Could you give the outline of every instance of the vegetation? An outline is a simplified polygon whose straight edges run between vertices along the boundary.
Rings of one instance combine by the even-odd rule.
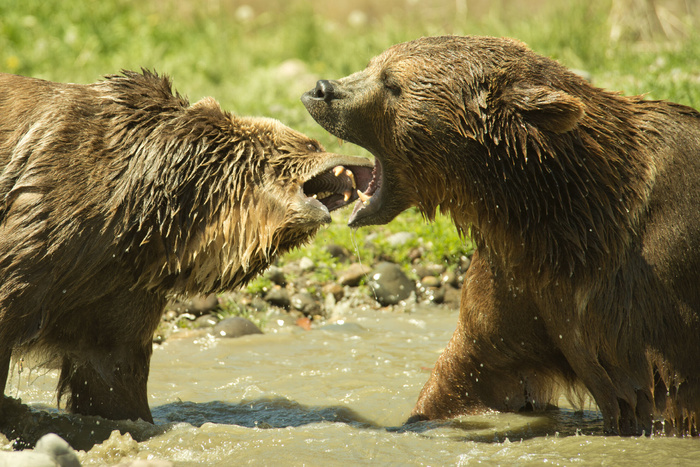
[[[630,93],[647,93],[650,98],[665,98],[700,108],[700,76],[696,65],[700,60],[699,8],[692,2],[663,1],[649,2],[595,0],[518,2],[513,0],[458,0],[454,2],[388,0],[365,10],[354,10],[353,2],[308,2],[297,0],[264,0],[252,2],[253,7],[231,0],[105,0],[97,3],[72,0],[5,0],[0,3],[0,71],[60,81],[88,83],[120,70],[147,68],[171,75],[178,90],[193,101],[211,94],[226,108],[240,114],[272,116],[320,140],[331,151],[363,155],[367,152],[349,144],[342,147],[310,118],[299,101],[300,93],[314,86],[316,79],[340,77],[364,67],[369,59],[394,43],[425,35],[448,34],[485,34],[520,38],[536,51],[552,57],[573,68],[587,71],[598,86]],[[405,213],[388,225],[350,231],[345,225],[349,212],[336,213],[333,225],[319,234],[313,244],[281,259],[288,262],[307,255],[330,270],[336,265],[323,247],[331,243],[341,244],[368,265],[377,257],[386,257],[408,265],[407,256],[421,247],[426,261],[439,262],[470,253],[470,241],[459,237],[448,218],[440,216],[434,223],[426,223],[415,210]],[[392,233],[403,231],[416,233],[406,244],[396,246],[387,242]],[[259,281],[251,286],[261,288],[266,284]]]

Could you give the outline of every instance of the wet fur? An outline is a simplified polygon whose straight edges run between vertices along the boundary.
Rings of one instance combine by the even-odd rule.
[[[599,405],[608,432],[627,434],[650,433],[655,419],[666,418],[668,432],[696,433],[700,408],[700,251],[700,113],[686,106],[611,93],[598,89],[552,60],[535,54],[518,41],[485,37],[436,37],[400,44],[375,57],[365,70],[332,83],[333,95],[306,103],[311,115],[332,133],[368,148],[382,161],[387,189],[384,216],[361,221],[385,223],[407,207],[416,206],[431,220],[438,209],[449,214],[460,232],[470,233],[477,247],[464,284],[458,327],[421,393],[410,420],[443,418],[487,409],[508,410],[541,409],[556,403],[561,390],[587,389]]]
[[[0,306],[0,379],[5,386],[11,354],[31,349],[58,361],[61,370],[58,394],[68,396],[67,406],[73,412],[115,419],[150,419],[146,388],[153,336],[169,294],[214,293],[241,285],[265,268],[275,256],[309,239],[321,224],[295,202],[300,181],[322,156],[319,144],[271,119],[239,117],[222,111],[210,97],[190,106],[186,99],[172,92],[169,79],[150,73],[127,72],[92,85],[61,84],[10,75],[0,75]]]

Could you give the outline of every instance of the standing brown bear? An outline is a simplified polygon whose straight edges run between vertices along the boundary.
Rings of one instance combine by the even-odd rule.
[[[543,408],[557,401],[557,389],[587,388],[603,414],[606,431],[623,434],[650,433],[654,421],[664,416],[680,432],[696,431],[700,402],[700,114],[694,109],[673,103],[623,96],[596,88],[554,61],[536,54],[518,41],[486,37],[431,37],[396,45],[372,60],[366,69],[338,81],[321,81],[301,98],[312,116],[332,134],[368,149],[376,157],[375,176],[349,219],[350,226],[387,223],[407,207],[416,206],[430,220],[439,209],[450,214],[459,232],[472,234],[476,249],[464,285],[458,326],[421,393],[410,420],[443,418],[490,409],[509,411]]]
[[[140,419],[152,421],[147,399],[147,382],[153,335],[169,295],[217,292],[237,287],[265,268],[276,256],[309,240],[321,225],[330,222],[329,211],[350,202],[355,186],[365,190],[372,173],[369,160],[326,153],[319,143],[271,119],[239,117],[223,111],[210,97],[192,105],[171,90],[169,79],[150,73],[127,72],[92,85],[61,84],[11,75],[0,75],[0,381],[5,388],[11,355],[32,349],[61,364],[59,395],[68,394],[70,411],[113,419]]]

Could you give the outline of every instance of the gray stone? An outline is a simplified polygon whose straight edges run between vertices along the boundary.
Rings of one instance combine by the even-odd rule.
[[[233,338],[253,334],[262,334],[262,332],[256,325],[246,318],[240,317],[230,317],[221,321],[214,326],[212,333],[214,336],[219,337]]]
[[[386,262],[381,262],[372,270],[368,284],[376,300],[383,306],[398,304],[399,302],[408,298],[415,289],[415,283],[410,279],[406,275],[397,264]]]
[[[272,266],[265,272],[264,276],[268,279],[273,283],[280,286],[284,287],[286,284],[286,277],[284,272],[280,267]]]
[[[290,304],[290,299],[289,294],[286,289],[277,286],[268,291],[265,296],[265,300],[272,305],[277,306],[283,308],[289,308]]]
[[[300,292],[292,296],[290,301],[293,308],[301,312],[307,316],[311,316],[320,314],[321,310],[320,304],[311,294],[304,292]]]
[[[209,314],[203,315],[195,319],[192,326],[195,329],[211,327],[215,326],[219,321],[219,320],[216,316]]]
[[[188,299],[177,299],[173,300],[167,305],[166,310],[176,312],[178,315],[186,313],[196,316],[200,316],[211,312],[219,306],[219,302],[217,297],[214,293],[207,295],[201,295],[192,297]]]
[[[372,269],[369,266],[358,263],[352,263],[348,268],[338,279],[339,284],[343,286],[348,286],[355,287],[359,285],[362,279],[370,273]]]

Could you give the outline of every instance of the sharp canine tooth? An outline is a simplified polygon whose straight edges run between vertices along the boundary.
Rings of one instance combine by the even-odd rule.
[[[350,179],[352,184],[352,188],[354,189],[357,188],[357,187],[354,175],[350,169],[346,170],[346,174]]]
[[[357,192],[357,193],[363,204],[366,204],[371,198],[371,196],[369,196],[364,193],[358,189]]]
[[[344,202],[347,202],[350,198],[352,196],[352,192],[350,191],[345,191],[343,194],[344,198]]]
[[[319,198],[318,197],[317,193],[316,195],[315,193],[312,197],[315,199]]]
[[[336,166],[333,170],[334,175],[337,177],[343,173],[345,169],[343,166]]]

